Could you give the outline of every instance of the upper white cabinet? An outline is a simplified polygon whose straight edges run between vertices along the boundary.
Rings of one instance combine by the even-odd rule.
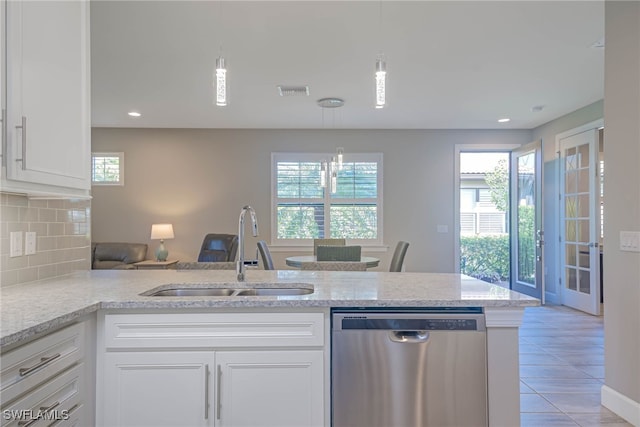
[[[2,183],[3,190],[39,195],[89,196],[90,185],[90,110],[89,1],[23,1],[6,1],[6,94],[6,150],[3,154],[3,162],[6,167],[6,176]]]

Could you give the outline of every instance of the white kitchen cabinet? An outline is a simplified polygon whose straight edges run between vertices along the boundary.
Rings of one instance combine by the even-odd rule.
[[[50,425],[55,419],[63,425],[76,420],[85,425],[92,424],[88,421],[93,417],[91,408],[93,404],[84,399],[93,399],[93,391],[86,390],[87,384],[93,383],[88,366],[93,366],[92,362],[85,364],[86,343],[85,336],[86,325],[90,322],[81,322],[51,333],[14,349],[2,353],[1,386],[0,398],[3,416],[1,422],[1,426],[27,425]]]
[[[125,427],[130,426],[190,426],[194,427],[214,425],[212,409],[209,405],[213,397],[213,385],[211,381],[210,369],[214,367],[213,352],[186,351],[180,352],[147,351],[145,352],[120,352],[108,353],[105,357],[104,373],[105,379],[104,425]]]
[[[323,366],[324,354],[322,350],[298,351],[222,351],[216,353],[216,388],[219,394],[216,394],[216,418],[219,426],[241,426],[282,427],[323,426],[324,409],[320,403],[323,401]]]
[[[104,314],[99,316],[97,426],[250,426],[254,427],[271,426],[285,427],[324,426],[328,413],[328,398],[325,383],[328,361],[324,346],[328,317],[326,313],[276,312],[217,312],[213,313],[152,313]]]
[[[5,168],[2,184],[3,190],[39,195],[88,197],[90,188],[90,146],[89,1],[45,1],[13,0],[6,2],[6,50],[5,55],[6,93],[6,148],[3,157]]]

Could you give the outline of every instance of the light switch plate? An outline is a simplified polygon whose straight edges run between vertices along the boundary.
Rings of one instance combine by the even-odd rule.
[[[620,251],[636,252],[640,252],[640,232],[622,231],[620,233]]]
[[[10,252],[9,256],[14,257],[23,256],[23,239],[21,231],[16,231],[14,232],[10,232]]]
[[[31,255],[36,253],[36,232],[26,232],[25,235],[25,255]]]

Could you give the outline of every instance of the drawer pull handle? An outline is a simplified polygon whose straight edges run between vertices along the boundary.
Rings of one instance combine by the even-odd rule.
[[[48,412],[52,410],[61,404],[59,403],[61,402],[57,401],[48,407],[41,407],[39,408],[41,412]]]
[[[21,427],[27,427],[34,423],[38,421],[39,419],[37,416],[36,418],[29,420],[27,420],[19,421],[17,425]],[[41,406],[39,409],[40,411],[45,413],[50,411],[59,406],[61,402],[57,401],[48,407]]]
[[[38,369],[42,367],[56,359],[60,357],[62,355],[59,353],[56,354],[49,357],[45,357],[41,358],[40,362],[33,366],[28,368],[20,368],[19,371],[19,375],[21,376],[25,376]]]

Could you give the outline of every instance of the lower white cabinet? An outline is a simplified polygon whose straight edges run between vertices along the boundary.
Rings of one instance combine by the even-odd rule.
[[[325,374],[328,364],[324,346],[325,321],[329,317],[322,313],[229,313],[137,314],[107,314],[102,317],[100,341],[98,345],[98,391],[97,426],[217,426],[286,427],[323,426],[328,418],[328,399],[325,386]]]
[[[0,407],[2,411],[1,426],[36,426],[57,424],[55,426],[90,425],[93,417],[92,406],[88,401],[93,401],[93,392],[87,389],[87,385],[94,383],[91,368],[93,363],[84,359],[93,357],[86,347],[86,330],[92,323],[80,322],[56,331],[8,351],[3,351],[1,356],[2,364],[0,371]]]
[[[216,386],[218,391],[216,412],[217,426],[263,426],[284,427],[323,426],[323,351],[292,351],[260,351],[216,352],[217,371]]]
[[[144,352],[126,352],[108,353],[105,357],[104,373],[105,377],[104,414],[104,426],[208,426],[213,424],[210,401],[213,395],[213,386],[209,370],[214,367],[214,358],[212,352],[185,351],[181,352],[146,351]]]

